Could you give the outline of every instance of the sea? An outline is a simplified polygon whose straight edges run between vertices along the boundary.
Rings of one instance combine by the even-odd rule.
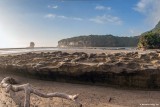
[[[135,47],[79,47],[65,48],[51,47],[37,47],[33,48],[0,48],[0,53],[1,55],[6,54],[14,54],[18,53],[16,54],[21,53],[35,52],[39,52],[54,51],[58,51],[70,49],[95,49],[110,50],[134,50],[137,48]]]

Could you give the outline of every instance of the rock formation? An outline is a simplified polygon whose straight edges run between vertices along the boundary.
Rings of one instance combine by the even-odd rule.
[[[11,56],[12,55],[4,56],[0,56],[0,70],[6,72],[11,72],[15,74],[19,74],[27,76],[34,76],[41,79],[55,80],[58,81],[75,82],[88,83],[106,85],[108,84],[113,85],[126,86],[130,87],[153,88],[160,88],[160,71],[159,73],[160,67],[160,53],[158,52],[146,53],[142,54],[137,52],[117,53],[113,54],[105,54],[107,53],[95,54],[92,53],[90,54],[82,52],[69,53],[58,51],[54,52],[50,52],[46,53],[43,52],[39,53],[28,53],[19,55],[15,55]]]
[[[34,42],[30,42],[30,46],[28,47],[33,48],[35,47],[35,43]]]

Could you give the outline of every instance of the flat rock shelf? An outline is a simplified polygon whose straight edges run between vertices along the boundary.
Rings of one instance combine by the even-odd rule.
[[[59,51],[49,52],[33,53],[33,52],[16,55],[0,56],[0,71],[12,73],[40,79],[59,81],[65,82],[78,83],[88,84],[101,85],[107,86],[108,85],[112,85],[128,87],[144,88],[159,89],[160,87],[160,53],[158,52],[141,53],[135,52],[123,52],[108,54],[110,53],[94,53],[76,52],[70,53]]]

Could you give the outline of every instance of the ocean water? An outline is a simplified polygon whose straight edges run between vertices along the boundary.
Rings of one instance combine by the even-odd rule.
[[[53,51],[57,51],[55,50],[59,51],[57,50],[61,51],[59,50],[75,49],[95,49],[110,50],[134,50],[137,48],[133,47],[86,47],[88,48],[84,47],[70,48],[65,48],[51,47],[46,47],[44,48],[10,48],[0,49],[0,53],[1,55],[4,54],[12,54],[21,53],[34,52],[38,52]]]
[[[46,51],[59,50],[61,49],[57,48],[7,48],[9,49],[6,48],[4,49],[0,49],[0,54],[10,54],[23,53],[32,52],[36,52],[43,51],[41,52]]]

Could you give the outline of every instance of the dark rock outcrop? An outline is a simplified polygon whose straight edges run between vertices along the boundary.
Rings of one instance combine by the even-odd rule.
[[[35,43],[34,42],[30,42],[30,44],[29,48],[34,48],[35,47]]]

